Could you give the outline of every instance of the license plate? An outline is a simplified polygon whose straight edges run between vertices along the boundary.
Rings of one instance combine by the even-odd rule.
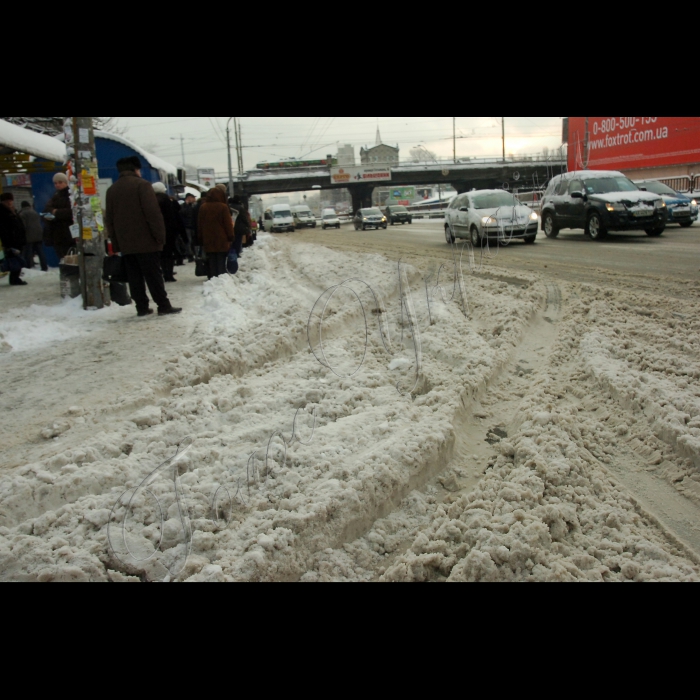
[[[637,211],[633,212],[634,216],[640,218],[645,217],[651,217],[653,213],[648,211]]]
[[[689,214],[690,212],[690,208],[678,208],[674,210],[674,214],[676,215],[680,215]]]

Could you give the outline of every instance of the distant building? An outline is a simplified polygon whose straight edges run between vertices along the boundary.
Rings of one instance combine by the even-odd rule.
[[[393,147],[382,143],[380,132],[378,128],[377,135],[376,146],[369,148],[362,148],[360,152],[361,162],[362,165],[384,165],[395,166],[399,164],[399,147]]]
[[[338,148],[338,153],[337,158],[339,167],[355,167],[356,164],[355,159],[355,150],[353,145],[345,145]]]

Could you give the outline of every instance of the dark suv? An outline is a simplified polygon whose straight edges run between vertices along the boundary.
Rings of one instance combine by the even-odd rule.
[[[407,210],[405,206],[395,205],[391,205],[386,207],[386,216],[389,222],[392,226],[396,224],[412,224],[413,220],[411,213]]]
[[[665,202],[659,195],[643,191],[621,173],[602,171],[578,171],[556,177],[550,183],[542,203],[542,226],[547,238],[556,238],[562,229],[583,229],[592,240],[600,240],[610,231],[621,231],[644,230],[651,238],[663,235],[667,221],[667,210]]]
[[[387,229],[387,219],[378,208],[366,208],[358,211],[354,218],[354,226],[356,231],[360,230],[364,231],[370,228],[381,229]]]

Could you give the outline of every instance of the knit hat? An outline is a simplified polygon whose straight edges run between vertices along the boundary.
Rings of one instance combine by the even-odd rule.
[[[215,186],[219,189],[220,189],[225,192],[227,191],[227,186],[224,184],[219,184]]]
[[[58,173],[54,175],[53,180],[54,184],[56,184],[60,182],[67,184],[69,183],[67,176],[63,173]]]
[[[157,195],[158,194],[163,194],[167,193],[167,187],[161,182],[157,182],[153,184],[153,188]]]

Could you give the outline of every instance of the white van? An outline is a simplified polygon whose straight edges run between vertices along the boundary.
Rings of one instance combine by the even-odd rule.
[[[333,228],[340,229],[341,223],[339,218],[335,210],[330,208],[328,208],[323,210],[322,219],[322,229],[325,230],[328,228]]]
[[[296,206],[291,208],[296,228],[316,228],[316,219],[308,206],[304,205]]]
[[[269,233],[285,232],[295,232],[295,224],[290,205],[286,204],[279,205],[275,205],[266,210],[264,216],[265,228]]]

